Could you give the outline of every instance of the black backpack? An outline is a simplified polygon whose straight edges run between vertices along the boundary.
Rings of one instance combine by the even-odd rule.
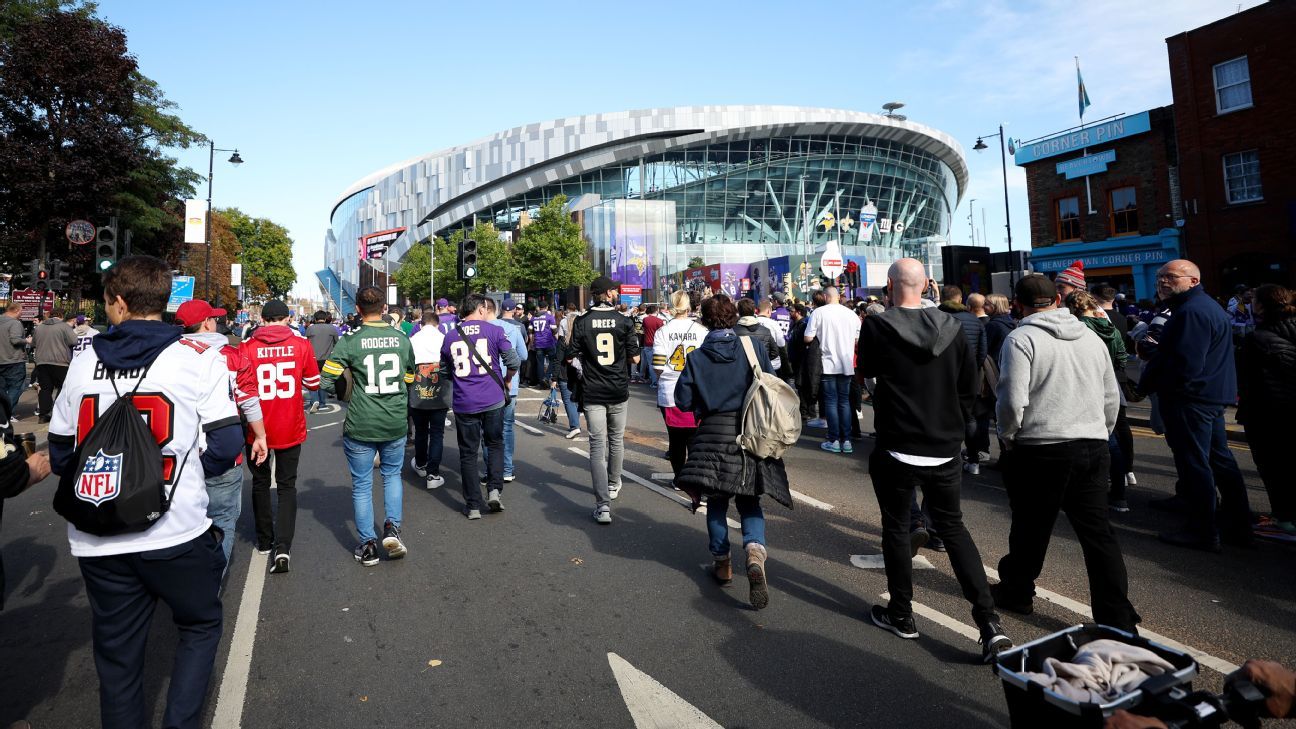
[[[79,530],[100,537],[145,531],[166,513],[188,457],[187,453],[176,474],[170,492],[165,489],[162,453],[148,424],[134,404],[134,396],[144,378],[124,397],[118,391],[115,380],[109,372],[109,380],[119,397],[96,421],[72,455],[69,468],[62,474],[54,498],[54,510]]]

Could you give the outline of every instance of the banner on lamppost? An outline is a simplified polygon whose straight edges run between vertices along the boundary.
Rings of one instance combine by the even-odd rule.
[[[859,225],[859,241],[870,242],[872,239],[877,219],[877,207],[870,202],[866,204],[862,210]]]
[[[230,263],[231,280],[230,285],[236,287],[241,286],[242,265],[238,263]]]
[[[203,201],[195,199],[187,199],[185,203],[184,243],[189,244],[203,244],[207,243],[206,234],[206,219],[207,211]]]

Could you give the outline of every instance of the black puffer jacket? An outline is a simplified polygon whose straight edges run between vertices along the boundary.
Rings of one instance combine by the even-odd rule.
[[[1007,337],[1017,325],[1016,321],[1009,314],[1000,314],[990,318],[985,327],[987,342],[987,353],[997,364],[1003,344]]]
[[[988,351],[985,325],[963,305],[955,302],[946,302],[938,306],[940,310],[950,314],[958,321],[962,328],[978,370],[984,361]]]
[[[1237,420],[1247,423],[1275,423],[1290,419],[1296,408],[1296,316],[1271,324],[1263,323],[1244,339],[1239,359],[1238,381],[1240,398]]]

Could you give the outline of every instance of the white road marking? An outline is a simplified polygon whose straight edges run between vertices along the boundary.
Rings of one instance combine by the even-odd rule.
[[[239,729],[244,706],[260,606],[267,568],[265,556],[251,549],[251,561],[235,621],[235,626],[225,667],[222,677],[211,729]]]
[[[520,421],[515,421],[515,425],[522,428],[527,431],[533,434],[538,435],[543,435],[543,432],[540,430],[524,423]]]
[[[321,425],[315,426],[308,428],[309,431],[312,431],[337,425],[343,421],[333,421],[335,422],[326,423]]]
[[[689,506],[692,501],[672,491],[645,480],[633,473],[623,469],[622,476],[641,485],[658,494],[685,506]],[[569,447],[568,450],[589,459],[590,456],[588,452],[575,447]],[[732,518],[727,518],[727,523],[730,528],[741,530],[741,524]],[[698,509],[698,513],[707,513],[705,504]]]
[[[673,481],[674,477],[674,474],[670,472],[655,472],[650,474],[650,479],[657,481]]]
[[[883,554],[872,554],[870,555],[851,555],[850,559],[850,563],[854,566],[861,569],[885,569]],[[912,569],[935,569],[935,566],[924,556],[920,555],[912,558]]]
[[[911,602],[913,613],[936,623],[975,642],[979,642],[980,636],[979,632],[976,628],[944,614],[932,608],[917,602]],[[885,600],[890,600],[889,592],[885,592],[880,595]]]
[[[795,499],[815,508],[827,511],[832,511],[835,507],[831,504],[821,501],[795,490],[791,490],[791,496]]]
[[[623,699],[637,729],[721,729],[721,725],[654,679],[636,668],[615,653],[608,653],[608,660]]]
[[[1229,674],[1240,667],[1217,657],[1154,632],[1140,625],[1139,633],[1150,640],[1191,655],[1197,662],[1222,674]],[[1090,620],[1093,619],[1092,611],[1088,605],[1065,596],[1036,586],[1036,596],[1066,609]],[[1000,579],[998,571],[988,566],[983,565],[987,575],[996,580]]]

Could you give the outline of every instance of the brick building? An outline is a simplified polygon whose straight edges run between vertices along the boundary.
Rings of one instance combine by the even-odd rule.
[[[1296,26],[1296,1],[1273,0],[1167,39],[1179,154],[1186,255],[1201,266],[1208,290],[1217,295],[1240,283],[1278,282],[1290,286],[1296,283],[1296,124],[1296,46],[1291,35]]]
[[[1014,161],[1026,171],[1031,233],[1031,267],[1048,275],[1059,272],[1078,260],[1083,263],[1089,284],[1106,283],[1134,298],[1151,298],[1155,290],[1155,272],[1163,263],[1180,255],[1180,232],[1176,225],[1174,183],[1176,158],[1173,108],[1161,107],[1149,111],[1102,120],[1044,138],[1018,143]]]

